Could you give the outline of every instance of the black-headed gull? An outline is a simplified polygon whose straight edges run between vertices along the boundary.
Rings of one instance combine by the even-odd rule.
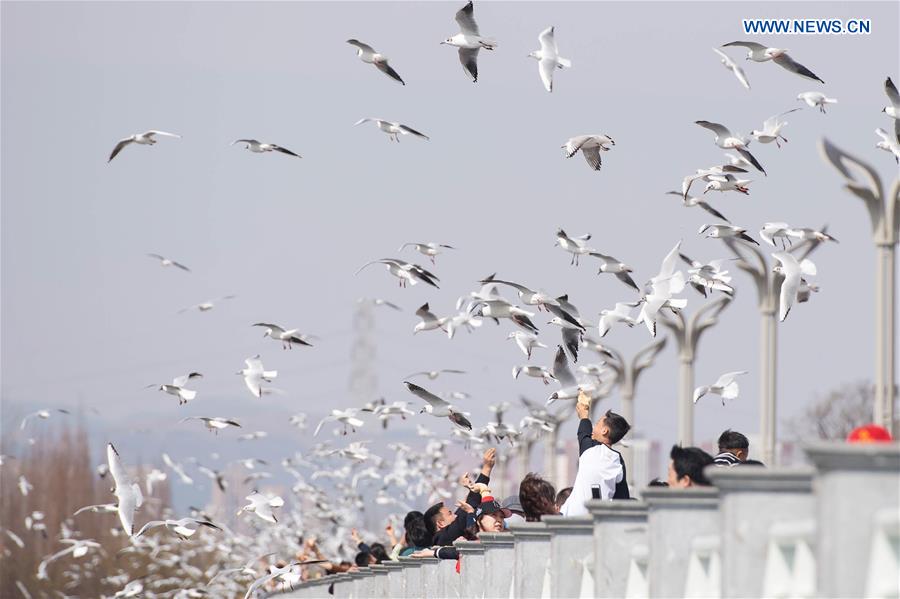
[[[545,385],[549,385],[550,381],[555,379],[551,371],[546,367],[534,365],[519,365],[512,368],[512,375],[514,379],[518,378],[519,374],[524,374],[530,377],[543,379],[542,380]]]
[[[166,267],[170,266],[174,266],[178,268],[187,272],[190,272],[190,268],[174,260],[172,260],[161,255],[153,253],[148,253],[147,256],[158,260],[161,266]]]
[[[472,425],[462,412],[457,411],[450,403],[420,386],[404,380],[404,383],[409,391],[418,397],[426,401],[426,405],[421,409],[420,413],[426,413],[436,417],[445,417],[458,426],[464,429],[472,430]]]
[[[751,163],[758,170],[766,174],[765,170],[752,154],[747,149],[749,140],[740,135],[732,133],[727,127],[721,124],[703,120],[699,120],[694,123],[715,133],[715,144],[719,147],[725,149],[733,149]]]
[[[135,143],[142,145],[153,145],[158,142],[153,136],[163,136],[176,138],[180,138],[180,135],[157,130],[150,130],[143,133],[134,134],[126,138],[120,140],[115,146],[108,160],[108,163],[118,155],[124,147],[130,144]]]
[[[474,8],[471,0],[455,14],[455,19],[460,28],[460,32],[444,40],[440,44],[447,44],[458,48],[459,59],[465,72],[472,78],[473,82],[477,82],[478,74],[477,59],[480,49],[494,50],[497,45],[496,41],[484,38],[480,34],[478,26],[474,18]]]
[[[734,238],[749,242],[758,245],[758,242],[747,234],[746,229],[734,225],[718,224],[703,224],[699,230],[698,234],[706,233],[705,238],[713,238],[717,239]]]
[[[167,453],[162,453],[162,459],[166,466],[176,473],[184,484],[193,484],[193,479],[185,473],[182,464],[174,462]]]
[[[399,135],[413,135],[427,140],[430,139],[428,136],[412,128],[397,122],[392,122],[377,118],[365,117],[354,123],[354,126],[369,122],[374,122],[378,129],[388,134],[390,139],[399,143]]]
[[[547,346],[539,341],[535,335],[520,331],[510,332],[507,339],[515,339],[516,344],[523,353],[530,359],[534,348],[547,348]]]
[[[789,313],[797,297],[803,275],[816,275],[816,267],[808,258],[800,261],[793,255],[783,251],[774,253],[771,256],[780,263],[772,268],[773,272],[780,273],[784,278],[781,288],[779,302],[779,319],[782,323]]]
[[[434,380],[443,374],[465,374],[466,371],[455,369],[443,369],[439,370],[425,371],[414,372],[403,378],[408,379],[418,376],[425,376],[430,380]]]
[[[198,372],[192,372],[183,375],[174,378],[171,384],[156,384],[148,385],[148,387],[155,387],[171,395],[178,397],[180,406],[196,398],[197,392],[184,387],[190,380],[204,376]]]
[[[837,243],[839,241],[829,234],[825,232],[825,227],[820,230],[804,227],[791,227],[787,233],[791,238],[801,241],[809,241],[819,243],[829,241]]]
[[[602,338],[606,335],[615,323],[622,323],[632,328],[638,321],[630,316],[632,309],[638,307],[643,302],[617,302],[612,310],[605,309],[600,312],[601,316],[599,320],[598,329],[598,335]]]
[[[738,65],[726,54],[716,48],[712,48],[720,58],[722,63],[728,70],[732,72],[745,89],[749,90],[750,86],[749,82],[742,68]]]
[[[539,50],[530,53],[529,57],[538,60],[539,66],[539,74],[545,88],[549,92],[553,92],[553,76],[556,69],[571,68],[571,61],[560,56],[557,44],[555,40],[555,29],[552,25],[540,33],[538,39],[541,46]]]
[[[726,153],[730,161],[739,160],[744,162],[740,165],[736,164],[716,165],[706,168],[697,169],[694,174],[684,177],[682,181],[682,193],[683,199],[687,200],[692,183],[699,179],[709,182],[716,181],[721,183],[714,189],[721,191],[734,189],[748,195],[748,191],[745,186],[751,180],[738,180],[733,173],[747,173],[744,163],[748,168],[753,166],[743,158],[738,158]],[[704,194],[715,188],[707,184]]]
[[[365,264],[356,271],[357,274],[369,266],[375,264],[384,264],[390,273],[399,279],[399,287],[405,287],[408,285],[414,285],[420,281],[439,289],[437,283],[439,280],[437,276],[418,265],[409,263],[398,259],[383,258]]]
[[[191,416],[182,419],[180,422],[185,422],[189,420],[199,420],[203,421],[205,426],[212,432],[218,433],[219,430],[224,429],[230,426],[241,427],[241,425],[235,420],[222,417],[197,417]]]
[[[214,299],[205,301],[198,304],[180,309],[177,313],[181,313],[195,309],[201,312],[206,312],[211,310],[215,307],[216,303],[220,301],[234,299],[237,295],[227,295]]]
[[[147,522],[138,532],[133,535],[133,539],[140,537],[145,533],[152,528],[163,526],[172,531],[182,539],[187,539],[194,535],[201,527],[207,527],[211,529],[222,531],[221,527],[209,521],[186,517],[176,520],[171,519],[163,520],[155,520]]]
[[[581,390],[591,396],[597,389],[597,385],[590,383],[578,384],[574,375],[569,367],[567,355],[562,346],[558,346],[552,369],[553,376],[560,386],[560,389],[549,396],[546,404],[549,405],[557,400],[561,400],[576,399]]]
[[[515,288],[522,303],[529,305],[536,306],[539,310],[546,309],[546,305],[550,304],[552,305],[556,303],[554,299],[547,293],[533,290],[523,285],[514,282],[497,279],[493,274],[479,281],[482,285],[492,284],[505,285]]]
[[[712,290],[718,290],[728,295],[734,295],[734,289],[730,284],[732,278],[724,268],[726,260],[722,259],[713,260],[705,264],[692,259],[685,254],[679,253],[680,258],[691,267],[688,270],[688,282],[697,292],[706,297],[708,292]]]
[[[891,104],[883,108],[882,111],[895,120],[900,120],[900,93],[890,77],[887,77],[884,84],[885,92]]]
[[[747,59],[756,62],[762,62],[771,61],[785,69],[802,77],[820,82],[824,84],[824,81],[803,65],[795,61],[787,54],[787,50],[783,49],[767,47],[756,42],[742,41],[737,41],[723,44],[723,47],[729,47],[740,46],[748,49]]]
[[[261,398],[263,390],[262,385],[263,382],[269,383],[276,378],[278,373],[274,370],[270,371],[265,370],[259,354],[245,360],[246,367],[236,374],[242,375],[246,386],[255,397]]]
[[[391,78],[405,85],[405,83],[399,74],[389,65],[387,57],[377,52],[370,46],[355,39],[350,39],[346,42],[357,49],[357,56],[365,63],[372,64],[379,70]]]
[[[895,120],[894,134],[890,134],[881,128],[876,128],[875,133],[882,139],[874,146],[888,152],[892,153],[898,163],[900,163],[900,120]]]
[[[797,100],[805,102],[809,106],[813,108],[818,107],[820,111],[824,114],[826,113],[825,106],[827,104],[834,104],[838,103],[838,100],[834,98],[827,98],[824,93],[811,91],[809,92],[803,92],[797,95]]]
[[[287,330],[275,324],[259,322],[250,326],[265,328],[264,337],[269,337],[275,340],[281,341],[283,349],[292,349],[293,344],[312,346],[312,344],[305,340],[298,329],[291,329]]]
[[[738,376],[743,375],[748,373],[748,371],[736,371],[723,374],[711,385],[705,385],[697,387],[693,393],[693,403],[695,403],[706,394],[715,394],[721,396],[723,407],[726,399],[732,400],[737,398],[739,394],[739,386],[735,379]]]
[[[686,299],[673,297],[684,289],[685,279],[683,272],[676,269],[677,261],[679,256],[681,241],[679,241],[663,260],[658,274],[650,279],[646,286],[649,287],[649,292],[645,293],[637,321],[643,322],[652,336],[656,338],[657,328],[656,324],[659,311],[666,307],[673,311],[684,308],[687,303]]]
[[[781,148],[780,141],[787,143],[789,141],[781,134],[781,130],[789,123],[781,119],[782,116],[800,110],[800,108],[795,108],[770,117],[764,121],[762,130],[751,130],[750,135],[756,139],[760,143],[766,144],[774,141],[777,147]]]
[[[333,421],[340,423],[344,426],[342,434],[346,435],[348,426],[354,434],[357,428],[363,426],[365,422],[356,417],[359,410],[352,408],[344,410],[333,409],[330,414],[322,419],[317,426],[314,432],[314,437],[318,435],[322,427],[326,422]]]
[[[586,161],[592,170],[599,171],[602,163],[600,155],[600,151],[609,151],[608,145],[614,146],[615,142],[612,138],[604,134],[595,134],[591,135],[581,135],[573,137],[566,141],[566,143],[561,146],[565,151],[566,158],[571,158],[580,150]]]
[[[600,260],[600,264],[598,274],[605,273],[609,273],[613,274],[624,284],[640,292],[640,289],[629,274],[634,271],[629,266],[616,258],[597,252],[590,252],[589,255]]]
[[[294,152],[276,144],[259,142],[257,139],[239,139],[234,141],[231,145],[241,143],[245,143],[245,149],[255,153],[262,153],[276,151],[293,157],[302,158],[299,154],[294,153]]]
[[[493,318],[499,325],[499,319],[506,318],[510,320],[515,324],[532,333],[537,333],[538,329],[530,319],[536,314],[524,310],[502,299],[488,301],[479,300],[472,303],[470,308],[472,314],[484,318]]]
[[[435,258],[438,254],[442,253],[442,249],[456,249],[454,246],[432,242],[423,243],[407,242],[400,247],[398,251],[402,251],[409,246],[413,246],[416,251],[430,258],[432,264],[435,264]]]
[[[785,249],[788,243],[791,243],[789,233],[791,226],[785,222],[766,222],[760,230],[760,237],[770,245],[777,248],[776,239],[781,239],[781,248]]]
[[[129,476],[122,463],[119,454],[111,442],[107,444],[107,458],[110,472],[113,478],[115,486],[113,491],[118,500],[117,512],[124,530],[130,536],[134,534],[134,511],[143,504],[143,496],[141,492],[140,485]]]
[[[547,323],[561,327],[562,345],[568,352],[574,362],[577,362],[578,356],[578,352],[583,335],[586,329],[582,323],[571,314],[566,311],[561,307],[556,305],[548,305],[548,309],[555,316]]]
[[[698,207],[704,210],[710,214],[726,222],[731,222],[724,215],[715,209],[700,197],[690,196],[685,197],[681,192],[673,191],[667,191],[666,195],[674,195],[681,198],[683,207]]]
[[[67,410],[63,409],[42,409],[24,416],[20,424],[20,430],[24,430],[29,420],[33,418],[49,419],[53,412],[57,412],[69,415],[71,413]]]
[[[563,229],[559,228],[556,233],[557,240],[554,245],[558,245],[561,249],[572,254],[572,258],[569,264],[577,266],[581,255],[589,254],[597,251],[593,248],[587,246],[586,242],[592,238],[590,233],[575,237],[569,236]]]
[[[278,508],[284,506],[284,500],[280,497],[274,495],[264,494],[255,491],[245,498],[249,503],[238,510],[237,515],[239,515],[243,512],[251,512],[255,514],[260,518],[271,523],[277,523],[277,519],[273,512],[273,508]]]

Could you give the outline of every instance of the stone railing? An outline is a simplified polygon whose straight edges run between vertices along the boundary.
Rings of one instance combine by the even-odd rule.
[[[706,597],[899,597],[900,589],[900,445],[854,445],[821,443],[805,447],[813,469],[775,469],[756,467],[708,468],[714,487],[685,489],[649,488],[642,492],[643,501],[588,501],[589,517],[545,517],[542,522],[511,525],[510,532],[482,534],[479,541],[457,541],[460,561],[406,558],[304,583],[280,597],[371,598],[425,598]]]

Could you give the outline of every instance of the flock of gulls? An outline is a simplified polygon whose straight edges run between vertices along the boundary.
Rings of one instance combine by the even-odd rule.
[[[346,443],[318,442],[306,453],[289,452],[278,466],[250,456],[215,468],[190,456],[180,463],[166,452],[161,457],[165,469],[155,468],[140,481],[118,453],[128,439],[107,444],[107,460],[97,468],[113,489],[110,503],[80,507],[58,535],[63,548],[45,557],[35,575],[40,581],[59,574],[76,594],[78,576],[90,576],[98,555],[107,551],[153,555],[146,572],[131,578],[124,571],[106,578],[121,587],[114,597],[252,597],[271,589],[292,587],[317,560],[298,562],[292,556],[307,555],[314,545],[330,560],[346,559],[354,549],[345,542],[371,501],[398,514],[451,496],[445,482],[455,479],[460,468],[446,457],[451,441],[478,452],[490,444],[534,444],[568,418],[580,392],[598,401],[608,397],[620,381],[621,356],[602,341],[613,328],[635,329],[634,335],[657,336],[659,324],[715,294],[733,296],[739,283],[733,273],[752,260],[753,253],[773,259],[771,269],[780,284],[778,316],[783,323],[795,305],[807,301],[818,287],[809,282],[817,267],[807,256],[817,245],[838,241],[826,230],[780,222],[766,222],[757,234],[735,224],[709,203],[707,192],[750,194],[751,176],[769,175],[763,164],[773,160],[750,145],[785,144],[786,116],[803,108],[793,108],[768,118],[747,136],[722,123],[698,119],[695,124],[713,134],[715,147],[727,151],[727,162],[697,169],[683,178],[680,191],[667,191],[688,208],[699,208],[714,219],[700,225],[697,236],[719,241],[702,247],[717,258],[700,262],[686,255],[679,240],[662,259],[657,273],[638,273],[589,233],[574,235],[559,227],[555,232],[556,247],[567,255],[572,269],[585,264],[621,281],[620,295],[592,309],[562,291],[545,291],[533,281],[512,281],[493,274],[475,279],[477,285],[457,297],[453,311],[436,311],[437,296],[417,308],[411,334],[474,334],[486,324],[504,327],[515,346],[495,348],[498,359],[506,355],[513,377],[525,387],[533,378],[549,388],[544,403],[521,399],[525,414],[516,424],[505,417],[513,409],[509,401],[491,405],[493,419],[476,427],[466,409],[467,393],[435,390],[445,378],[464,379],[466,372],[452,368],[415,372],[405,377],[406,401],[377,401],[332,409],[313,429],[314,440],[325,430]],[[201,509],[147,521],[141,511],[156,485],[169,478],[193,486],[201,476],[225,494],[233,487],[251,490],[236,516],[245,520],[240,527],[230,527],[222,514],[212,515]],[[367,267],[381,265],[400,289],[421,284],[437,295],[441,285],[437,258],[450,263],[457,246],[442,242],[404,242],[397,252],[416,252],[431,263],[428,268],[399,257],[376,258],[361,266],[355,275],[377,281]],[[790,75],[820,85],[825,81],[782,49],[736,40],[713,50],[742,87],[751,90],[748,74],[727,51],[744,47],[751,63],[775,63]],[[479,55],[497,49],[498,41],[481,35],[471,1],[454,15],[460,31],[440,42],[456,48],[465,74],[477,83]],[[554,74],[573,65],[559,54],[554,26],[539,32],[540,49],[527,55],[537,61],[539,79],[548,93],[554,91]],[[385,429],[412,420],[423,447],[389,443],[390,457],[375,455],[358,431]],[[580,152],[591,169],[601,171],[601,155],[616,146],[606,133],[571,136],[561,147],[568,158]],[[900,161],[900,98],[890,77],[883,84],[890,103],[883,110],[893,126],[877,130],[878,146]],[[268,436],[266,431],[246,432],[234,417],[189,415],[179,421],[201,423],[215,438],[230,436],[249,445]],[[279,373],[266,369],[258,352],[237,372],[254,401],[277,391],[271,385]],[[78,535],[77,518],[106,518],[115,514],[123,544],[109,548]],[[250,322],[284,350],[316,351],[314,337],[277,323]],[[201,372],[190,371],[151,386],[187,405],[197,398]],[[366,42],[350,39],[359,59],[400,84],[407,85],[395,65]],[[716,394],[723,401],[737,399],[739,371],[729,372],[693,391],[693,401]],[[181,135],[152,129],[117,141],[109,157],[110,162],[131,144],[154,146],[161,137],[179,139]],[[406,124],[365,117],[355,124],[372,123],[396,142],[402,136],[429,137]],[[289,499],[259,489],[277,467],[292,480]],[[300,155],[280,145],[250,138],[233,141],[253,153],[277,152],[300,159]],[[806,91],[796,99],[821,112],[838,101],[818,91]],[[25,429],[66,410],[41,409],[23,418],[20,429]],[[154,253],[148,255],[163,267],[192,272],[184,263]],[[374,309],[404,310],[400,301],[360,299]],[[182,309],[207,312],[233,294]],[[177,569],[177,583],[155,575],[163,564]],[[307,429],[307,414],[297,413],[289,423],[301,431]],[[30,514],[28,530],[41,530],[40,511]],[[33,486],[20,475],[17,489],[26,498]],[[585,364],[584,350],[596,360]]]

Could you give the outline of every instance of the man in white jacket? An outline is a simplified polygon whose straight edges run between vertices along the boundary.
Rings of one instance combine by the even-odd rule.
[[[584,503],[592,498],[592,487],[599,486],[600,499],[630,499],[630,494],[627,485],[625,463],[620,453],[610,447],[623,438],[630,428],[628,422],[621,416],[608,410],[593,426],[589,418],[590,398],[580,392],[576,410],[580,420],[578,430],[579,449],[580,453],[578,469],[572,493],[559,512],[565,516],[575,516],[588,514]]]

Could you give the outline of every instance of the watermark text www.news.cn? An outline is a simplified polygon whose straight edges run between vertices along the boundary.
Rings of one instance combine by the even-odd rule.
[[[824,35],[868,35],[871,31],[871,19],[842,19],[832,18],[830,19],[742,19],[743,30],[745,34],[801,34]]]

